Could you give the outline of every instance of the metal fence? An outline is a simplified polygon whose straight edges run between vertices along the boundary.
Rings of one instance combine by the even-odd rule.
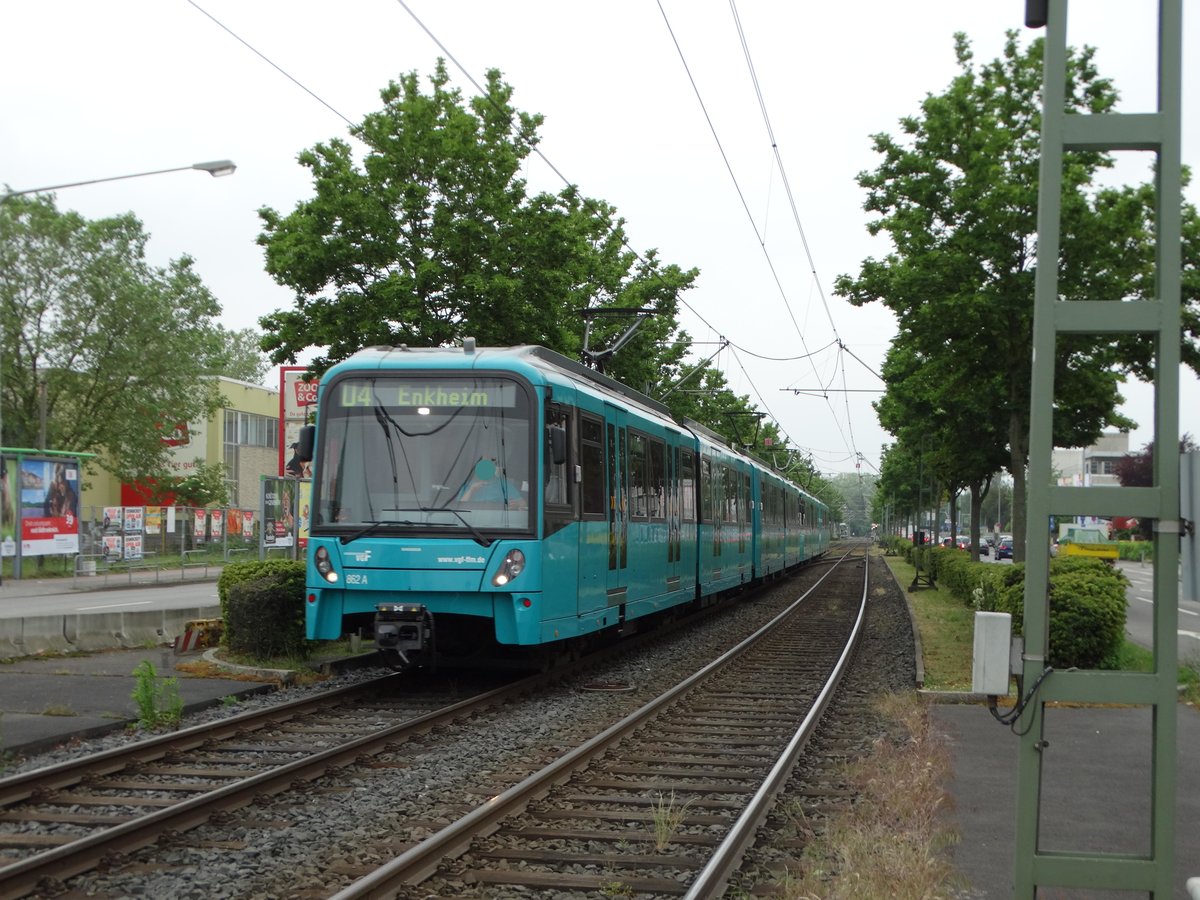
[[[185,578],[208,574],[210,568],[237,561],[270,557],[297,558],[300,552],[293,540],[280,547],[261,540],[262,519],[260,511],[235,507],[215,508],[174,507],[92,507],[80,508],[78,553],[24,556],[21,568],[21,578],[65,576],[81,578],[116,575],[129,578],[146,577],[156,581],[167,578],[166,571],[171,570],[171,577]],[[12,557],[4,557],[3,577],[15,575]]]

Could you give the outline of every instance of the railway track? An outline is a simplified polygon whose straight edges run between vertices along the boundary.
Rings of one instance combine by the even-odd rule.
[[[367,682],[191,728],[0,780],[0,899],[24,897],[36,891],[57,891],[67,878],[204,823],[217,816],[303,785],[334,770],[392,749],[418,735],[539,688],[558,675],[540,674],[454,702],[449,697],[462,689],[397,698],[393,695],[403,676],[390,674]]]
[[[406,773],[416,745],[420,755],[456,745],[463,728],[487,728],[488,717],[522,715],[523,706],[499,707],[562,680],[588,686],[588,674],[601,658],[619,656],[658,638],[650,634],[622,642],[611,652],[457,702],[426,694],[396,698],[391,687],[407,676],[387,676],[374,682],[181,731],[93,756],[0,780],[0,898],[53,894],[76,884],[90,894],[97,884],[138,885],[138,871],[163,873],[176,867],[179,847],[215,854],[232,838],[227,852],[237,855],[238,832],[248,828],[278,828],[281,817],[261,806],[271,796],[284,807],[324,802],[331,781],[365,779],[386,792],[387,772]],[[329,870],[333,879],[290,884],[310,897],[326,897],[368,869],[359,862],[342,864],[333,859],[317,867]],[[226,883],[220,896],[279,896],[278,888],[240,889]],[[571,743],[561,743],[552,755],[535,751],[525,772],[532,772]],[[707,712],[714,727],[721,728],[736,715],[713,708]],[[157,885],[146,896],[177,896],[179,890]],[[524,775],[518,774],[481,795],[503,792]],[[365,859],[384,859],[421,840],[423,834],[382,855]],[[635,700],[608,721],[612,724],[643,701]],[[577,741],[596,732],[580,721]],[[144,893],[135,887],[116,887],[117,894]],[[183,834],[205,823],[210,824],[191,839]],[[680,632],[690,635],[695,623],[681,622]],[[99,868],[100,872],[67,882],[72,876]],[[458,698],[470,692],[461,684],[455,685]],[[640,811],[643,823],[650,812],[644,804]],[[688,807],[695,816],[698,800]]]
[[[374,680],[133,743],[75,760],[0,779],[0,900],[61,891],[66,880],[99,867],[110,868],[136,851],[276,795],[296,790],[330,772],[390,754],[414,738],[533,693],[635,649],[675,629],[685,630],[713,613],[708,609],[569,664],[492,689],[474,691],[456,679],[450,691],[412,685],[413,676],[389,674]]]
[[[335,900],[369,897],[438,897],[511,888],[525,892],[572,890],[719,897],[814,730],[851,658],[861,628],[868,594],[866,556],[862,551],[849,553],[792,606],[720,658],[601,733],[335,895]]]

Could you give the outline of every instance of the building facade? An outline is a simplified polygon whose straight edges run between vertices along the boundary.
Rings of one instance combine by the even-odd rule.
[[[219,462],[225,465],[230,506],[257,509],[260,503],[261,476],[279,475],[279,393],[277,389],[217,376],[223,406],[207,421],[186,423],[165,439],[171,446],[171,468],[174,475],[185,476],[202,463]],[[134,506],[144,504],[145,498],[134,485],[123,484],[93,462],[84,464],[84,485],[80,499],[83,506]]]
[[[1120,484],[1115,474],[1117,463],[1129,453],[1129,434],[1122,432],[1102,434],[1095,444],[1085,448],[1053,449],[1052,464],[1058,476],[1058,484],[1065,486],[1114,486]]]

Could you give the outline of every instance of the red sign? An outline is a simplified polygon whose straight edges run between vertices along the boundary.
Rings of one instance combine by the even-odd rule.
[[[298,381],[293,382],[296,406],[300,407],[314,405],[317,403],[318,382]]]

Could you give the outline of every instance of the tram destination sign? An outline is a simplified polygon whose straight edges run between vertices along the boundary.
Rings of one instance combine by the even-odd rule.
[[[498,381],[470,382],[437,379],[416,381],[374,379],[370,381],[351,380],[340,383],[337,389],[338,405],[344,408],[383,406],[387,408],[511,408],[517,406],[517,387],[515,383]]]

